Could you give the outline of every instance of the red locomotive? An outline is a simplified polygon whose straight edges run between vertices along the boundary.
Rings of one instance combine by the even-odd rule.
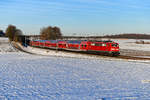
[[[48,48],[53,49],[65,50],[74,51],[80,51],[94,53],[101,53],[113,56],[118,56],[120,54],[119,45],[118,43],[111,41],[92,41],[88,40],[90,41],[78,40],[36,40],[34,41],[30,41],[30,45],[33,46]]]

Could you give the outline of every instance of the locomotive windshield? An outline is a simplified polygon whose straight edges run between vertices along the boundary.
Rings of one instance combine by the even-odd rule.
[[[118,47],[118,44],[112,44],[112,47]]]

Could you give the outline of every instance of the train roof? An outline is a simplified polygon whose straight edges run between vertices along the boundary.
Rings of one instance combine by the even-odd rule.
[[[44,42],[48,40],[46,40],[33,40],[39,42]]]
[[[81,42],[97,42],[110,43],[116,43],[114,41],[108,40],[97,40],[99,41],[95,40],[35,40],[33,41],[42,42],[46,42],[57,43],[62,41],[73,44],[81,44]]]
[[[83,41],[81,40],[68,40],[67,43],[75,44],[79,44]]]
[[[101,41],[89,40],[92,42],[100,42],[109,43],[113,43],[115,41],[107,40],[99,40]]]
[[[57,43],[59,41],[57,40],[46,40],[52,43]]]
[[[38,42],[40,40],[34,40],[32,41]]]
[[[35,41],[42,42],[47,42],[56,43],[60,40],[33,40]]]
[[[88,41],[93,42],[114,42],[111,40],[88,40],[84,39],[86,40],[62,40],[65,41],[79,41],[83,42],[81,41],[86,42],[90,42]]]

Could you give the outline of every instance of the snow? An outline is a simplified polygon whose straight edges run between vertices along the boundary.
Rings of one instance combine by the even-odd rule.
[[[0,53],[13,52],[17,52],[17,50],[11,46],[11,44],[9,42],[8,38],[4,38],[0,37]]]
[[[8,38],[4,37],[0,37],[0,42],[8,42],[9,41]]]
[[[0,100],[148,100],[150,97],[149,91],[150,89],[150,61],[122,60],[111,59],[108,57],[104,57],[90,56],[72,53],[61,52],[59,51],[45,50],[36,48],[28,47],[21,47],[25,50],[32,53],[38,54],[39,55],[30,54],[19,52],[13,51],[15,52],[5,52],[5,50],[0,53],[0,96]],[[5,48],[13,46],[7,45],[5,44]],[[0,46],[0,50],[4,47]],[[7,39],[3,39],[7,41]]]
[[[3,100],[101,100],[102,98],[106,100],[110,100],[117,99],[124,100],[129,99],[127,100],[137,99],[141,100],[145,99],[149,99],[150,95],[149,94],[150,84],[148,80],[150,80],[150,69],[149,64],[140,63],[136,62],[118,61],[111,61],[100,59],[81,59],[75,58],[57,57],[53,57],[34,55],[22,53],[9,53],[5,54],[0,54],[1,61],[0,64],[1,65],[0,72],[0,99]]]
[[[134,56],[137,57],[142,58],[140,57],[145,58],[150,58],[150,56]]]
[[[141,40],[146,42],[150,42],[150,40],[146,40],[140,39],[139,40],[133,39],[111,39],[114,41],[118,43],[119,43],[120,49],[124,49],[133,50],[137,50],[146,51],[150,51],[150,44],[137,44],[134,42],[138,41],[142,41]]]

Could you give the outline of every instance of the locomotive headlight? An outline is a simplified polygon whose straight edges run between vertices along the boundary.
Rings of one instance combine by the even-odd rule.
[[[112,51],[117,49],[115,49],[115,48],[111,48]]]
[[[112,52],[114,50],[120,50],[117,48],[111,48]]]

